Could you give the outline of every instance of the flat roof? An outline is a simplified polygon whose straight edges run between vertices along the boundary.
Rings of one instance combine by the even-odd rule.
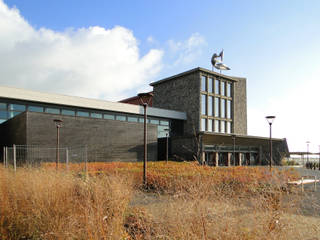
[[[190,74],[194,72],[200,71],[214,75],[218,77],[220,77],[237,82],[241,79],[245,79],[245,78],[229,76],[203,68],[199,67],[192,69],[181,73],[176,75],[171,76],[157,81],[150,83],[150,86],[152,86],[160,84],[167,81],[172,80],[179,77]]]
[[[143,115],[144,111],[143,106],[136,105],[124,103],[114,102],[96,99],[92,99],[88,98],[49,93],[40,92],[31,90],[16,88],[4,86],[0,86],[0,98],[4,98],[16,100],[29,101],[47,104],[53,104],[67,106],[86,108],[100,110],[105,110],[109,111],[120,112]],[[183,112],[170,110],[158,108],[150,107],[149,106],[147,114],[151,116],[173,119],[184,120],[188,119],[185,112]]]

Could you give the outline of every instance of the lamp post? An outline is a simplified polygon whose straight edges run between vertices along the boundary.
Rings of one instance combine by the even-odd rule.
[[[138,96],[140,100],[140,102],[144,109],[144,156],[143,173],[143,184],[146,185],[147,181],[147,142],[147,107],[151,100],[153,95],[154,94],[150,92],[148,93],[142,93],[138,94]]]
[[[306,141],[307,147],[307,165],[309,162],[309,147],[310,141]]]
[[[236,165],[235,162],[235,145],[236,135],[234,134],[231,135],[233,142],[233,165],[235,166]]]
[[[320,171],[320,145],[318,146],[319,148],[319,167],[318,165]]]
[[[60,153],[59,154],[60,134],[60,128],[62,127],[62,123],[63,121],[59,119],[55,119],[53,120],[56,126],[57,130],[56,146],[56,170],[58,170],[59,161],[59,157]]]
[[[166,162],[168,165],[168,157],[169,153],[168,142],[169,130],[171,129],[166,128],[168,129],[164,129],[165,132],[166,130]]]
[[[272,158],[273,160],[272,154],[273,156],[272,149],[272,124],[275,118],[275,116],[266,116],[266,118],[269,124],[270,128],[270,159],[269,166],[271,171],[272,165]]]

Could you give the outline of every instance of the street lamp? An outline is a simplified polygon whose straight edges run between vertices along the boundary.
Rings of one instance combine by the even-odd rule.
[[[270,128],[270,163],[269,161],[270,171],[272,167],[272,124],[275,118],[275,116],[266,116],[266,118],[269,124]]]
[[[57,137],[56,141],[57,139],[56,146],[56,170],[58,170],[59,160],[59,154],[60,156],[59,150],[59,146],[60,142],[59,144],[60,133],[60,129],[62,126],[62,122],[64,122],[60,119],[55,119],[53,120],[56,126],[57,130]]]
[[[165,132],[166,130],[166,162],[168,165],[168,157],[169,153],[168,142],[169,130],[171,129],[166,128],[168,129],[164,129]]]
[[[310,141],[306,141],[307,147],[307,165],[309,162],[309,147]]]
[[[233,142],[233,165],[235,166],[236,165],[235,162],[235,145],[236,135],[234,134],[231,135]]]
[[[320,144],[319,146],[319,167],[318,165],[320,171]]]
[[[138,96],[140,100],[141,105],[143,105],[144,111],[144,155],[143,174],[143,184],[146,185],[147,181],[147,177],[146,173],[147,167],[147,107],[150,102],[154,93],[150,92],[148,93],[142,93],[138,94]]]

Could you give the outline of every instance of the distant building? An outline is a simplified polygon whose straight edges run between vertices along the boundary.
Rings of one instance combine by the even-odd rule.
[[[169,134],[169,157],[179,160],[192,160],[196,156],[200,157],[204,163],[211,165],[233,165],[266,164],[269,160],[269,138],[251,136],[247,136],[247,112],[246,79],[242,78],[226,76],[203,68],[197,68],[151,83],[153,90],[152,107],[148,107],[148,160],[163,160],[165,156],[165,148],[166,134]],[[143,157],[143,109],[137,96],[117,102],[113,102],[61,95],[0,86],[0,126],[1,146],[22,145],[54,146],[56,137],[53,120],[58,118],[64,121],[61,130],[61,146],[87,146],[89,161],[141,161]],[[273,139],[274,162],[279,162],[282,157],[288,154],[288,147],[285,139]]]

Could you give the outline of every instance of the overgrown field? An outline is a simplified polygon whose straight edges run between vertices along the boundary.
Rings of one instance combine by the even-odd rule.
[[[293,190],[286,189],[286,180],[297,178],[298,174],[294,170],[281,171],[274,169],[270,172],[268,168],[258,167],[243,167],[215,168],[200,166],[195,163],[159,162],[148,163],[147,186],[142,185],[142,163],[91,163],[87,165],[88,176],[83,172],[84,166],[80,164],[69,165],[69,171],[65,171],[65,166],[61,165],[59,171],[55,171],[55,165],[46,164],[36,169],[18,169],[16,173],[9,169],[0,168],[0,229],[1,239],[196,239],[306,239],[320,236],[319,217],[306,216],[299,211],[303,195]]]

